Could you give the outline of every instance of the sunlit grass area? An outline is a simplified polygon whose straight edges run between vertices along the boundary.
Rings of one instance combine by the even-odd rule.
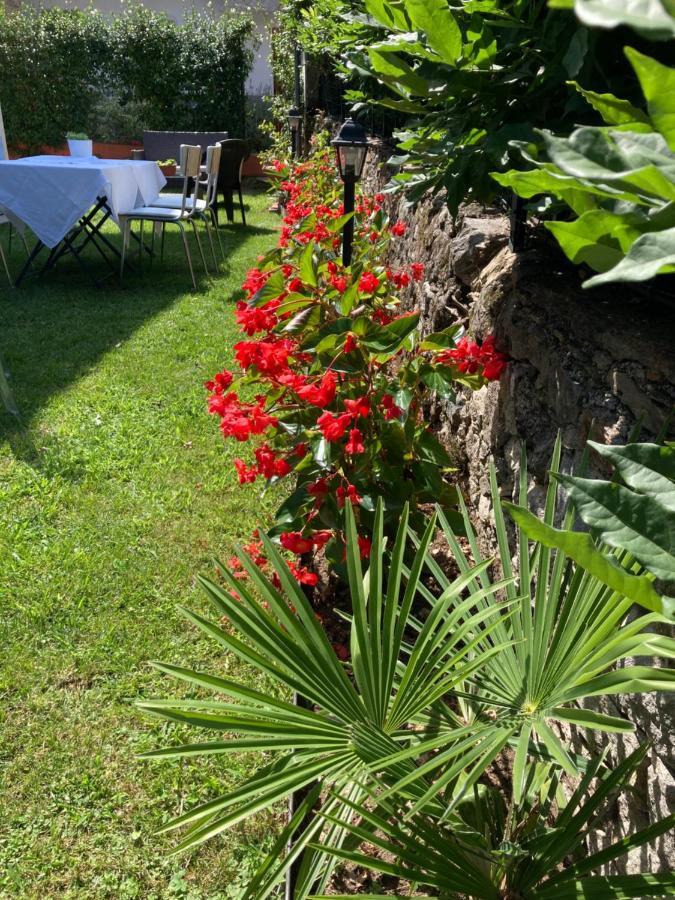
[[[0,281],[0,352],[24,426],[0,409],[0,591],[2,602],[0,677],[0,896],[28,898],[215,898],[232,896],[271,839],[272,819],[260,817],[190,858],[165,856],[176,837],[155,837],[152,830],[181,809],[236,782],[253,764],[249,756],[230,756],[216,764],[136,761],[134,754],[178,737],[171,727],[142,718],[131,706],[131,699],[177,692],[146,664],[154,658],[222,671],[238,665],[194,633],[177,611],[177,604],[205,607],[194,577],[212,571],[212,557],[227,555],[234,541],[248,535],[265,511],[253,492],[239,490],[231,463],[237,447],[225,444],[205,411],[203,381],[228,362],[235,337],[231,300],[247,270],[274,240],[278,219],[268,212],[268,195],[248,192],[248,229],[238,223],[220,228],[228,262],[194,294],[177,233],[168,238],[166,263],[128,273],[123,289],[112,279],[97,292],[72,260],[64,260],[44,280],[30,279],[15,292]],[[15,272],[22,262],[22,247],[15,240],[10,261]],[[119,233],[111,226],[110,239],[119,242]]]

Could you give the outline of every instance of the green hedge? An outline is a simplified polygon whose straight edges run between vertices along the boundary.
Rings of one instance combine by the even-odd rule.
[[[244,135],[246,111],[245,82],[252,64],[253,20],[244,13],[228,13],[217,18],[192,12],[180,26],[165,14],[154,12],[139,4],[129,4],[121,14],[108,18],[93,10],[36,9],[26,6],[11,14],[0,15],[0,96],[9,145],[31,148],[62,143],[66,131],[86,131],[93,139],[126,141],[140,137],[144,128],[167,130],[227,130],[236,137]]]

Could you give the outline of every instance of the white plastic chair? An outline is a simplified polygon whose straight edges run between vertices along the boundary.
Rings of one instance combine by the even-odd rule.
[[[184,181],[179,206],[175,208],[153,205],[137,207],[123,217],[123,236],[120,269],[120,279],[122,281],[126,252],[132,221],[140,221],[141,229],[140,254],[143,249],[142,228],[145,221],[162,225],[162,233],[167,224],[176,224],[180,231],[194,289],[197,289],[193,266],[184,224],[191,222],[200,254],[207,276],[208,270],[195,220],[199,202],[201,146],[181,145],[181,167]]]
[[[202,183],[205,189],[205,199],[196,201],[195,216],[205,222],[216,271],[218,271],[218,266],[211,229],[211,224],[215,229],[222,258],[226,260],[218,227],[214,207],[217,198],[218,178],[220,165],[221,151],[220,143],[206,148],[206,164],[202,169],[207,178]],[[176,193],[168,193],[159,195],[155,205],[166,208],[177,209],[181,204],[181,195]],[[163,232],[161,256],[163,256]]]

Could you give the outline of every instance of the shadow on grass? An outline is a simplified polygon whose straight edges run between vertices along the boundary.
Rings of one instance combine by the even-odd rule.
[[[31,456],[25,427],[50,398],[89,372],[107,352],[130,337],[140,327],[193,290],[179,232],[174,228],[167,229],[164,262],[145,260],[139,269],[137,252],[132,252],[130,259],[135,271],[125,272],[124,284],[120,285],[116,276],[106,279],[99,290],[94,286],[72,256],[65,257],[43,278],[28,277],[17,290],[0,283],[0,358],[8,375],[8,383],[20,412],[21,422],[7,412],[0,401],[0,435],[22,446],[21,457]],[[198,285],[197,295],[206,294],[221,285],[225,298],[239,286],[225,282],[231,272],[231,260],[245,253],[245,245],[258,235],[275,233],[274,229],[251,225],[221,223],[220,233],[226,260],[224,264],[216,242],[219,271],[218,279],[207,279],[192,234],[188,234]],[[14,240],[9,265],[16,274],[26,258],[20,241]],[[108,270],[94,249],[88,248],[86,262],[102,278]],[[203,226],[201,236],[211,274],[214,267]],[[117,227],[111,224],[105,234],[119,247],[120,237]],[[6,234],[0,236],[6,246]]]

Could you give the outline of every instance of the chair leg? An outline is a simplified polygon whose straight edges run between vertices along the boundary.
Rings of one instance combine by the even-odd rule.
[[[12,244],[13,231],[14,229],[12,224],[10,221],[9,225],[8,244],[8,255],[11,256]],[[25,242],[25,237],[24,240]]]
[[[217,275],[218,272],[218,262],[215,251],[215,247],[211,231],[211,224],[209,220],[209,217],[206,212],[199,217],[204,221],[208,238],[210,244],[212,255],[214,263],[214,270]]]
[[[179,227],[189,268],[194,290],[197,291],[197,286],[194,274],[191,256],[183,224],[181,222],[177,222]]]
[[[210,211],[216,233],[217,238],[221,254],[224,262],[226,261],[219,229],[218,224],[217,211],[210,207]]]
[[[199,251],[205,271],[206,275],[209,276],[208,268],[202,246],[198,231],[196,225],[195,219],[191,218],[190,220],[192,224],[193,230]]]
[[[241,187],[239,184],[238,189],[238,193],[242,217],[243,225],[246,226],[246,221],[244,205]]]
[[[131,226],[131,220],[127,219],[123,219],[122,238],[122,248],[120,258],[120,284],[123,280],[123,276],[126,252]]]
[[[234,220],[234,210],[233,193],[231,189],[227,191],[223,191],[223,197],[226,214],[228,222],[232,223]]]
[[[166,223],[163,222],[162,225],[161,234],[160,257],[160,262],[163,262],[164,250],[165,231],[165,227]]]
[[[138,251],[139,261],[139,268],[142,264],[142,257],[144,246],[144,220],[140,218],[140,235]]]
[[[0,256],[10,287],[14,287],[14,283],[11,277],[10,271],[8,265],[4,252],[0,244]]]
[[[22,240],[26,253],[27,257],[30,257],[30,249],[24,232],[21,235]]]

